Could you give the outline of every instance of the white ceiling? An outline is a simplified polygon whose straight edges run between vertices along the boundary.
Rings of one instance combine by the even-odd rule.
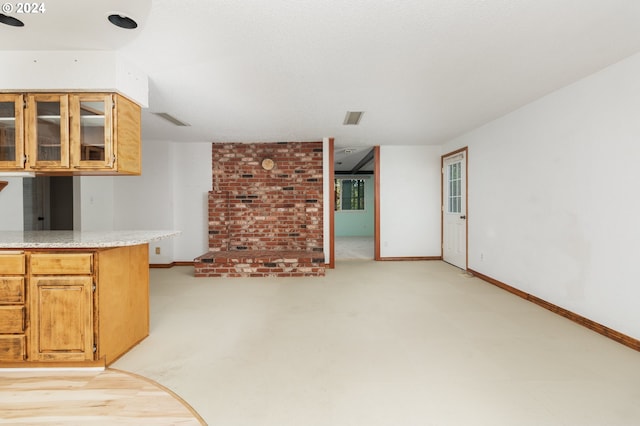
[[[150,107],[143,115],[143,137],[176,141],[265,141],[316,140],[333,135],[339,148],[397,144],[438,144],[498,117],[541,96],[640,51],[640,1],[634,0],[151,0],[46,1],[46,14],[18,16],[26,23],[22,29],[0,25],[0,50],[110,50],[115,49],[147,73],[150,79]],[[122,30],[106,23],[106,16],[113,11],[131,15],[141,24],[137,30]],[[366,111],[359,126],[342,126],[346,111]],[[149,113],[167,112],[192,126],[179,128]]]

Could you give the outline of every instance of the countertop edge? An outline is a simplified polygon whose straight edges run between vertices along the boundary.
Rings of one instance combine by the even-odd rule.
[[[134,246],[179,236],[181,231],[121,231],[91,232],[39,231],[29,233],[11,232],[0,232],[0,250],[21,249],[89,249]]]

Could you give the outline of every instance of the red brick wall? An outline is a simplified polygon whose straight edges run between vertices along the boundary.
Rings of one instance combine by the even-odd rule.
[[[213,158],[213,189],[209,194],[209,251],[240,250],[310,250],[318,252],[323,251],[322,142],[289,142],[285,143],[214,143],[212,148]],[[276,163],[272,170],[264,170],[260,164],[264,158],[271,158]]]

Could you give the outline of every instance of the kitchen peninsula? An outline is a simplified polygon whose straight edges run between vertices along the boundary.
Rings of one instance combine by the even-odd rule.
[[[110,231],[102,232],[46,231],[20,232],[0,232],[0,367],[101,366],[109,365],[149,335],[149,267],[148,242],[176,236],[178,231]]]

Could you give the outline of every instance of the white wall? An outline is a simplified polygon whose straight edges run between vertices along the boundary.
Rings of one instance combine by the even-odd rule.
[[[29,91],[42,90],[53,91],[57,90],[65,91],[72,87],[76,90],[91,91],[114,91],[125,95],[143,107],[148,106],[149,89],[148,78],[138,67],[130,63],[114,51],[44,51],[27,50],[23,51],[0,51],[0,63],[4,64],[2,68],[2,91]]]
[[[420,257],[441,255],[440,192],[440,164],[441,148],[437,146],[380,146],[380,233],[381,257]]]
[[[640,229],[636,217],[640,204],[638,194],[640,149],[640,55],[636,55],[547,96],[451,142],[443,148],[443,153],[462,146],[469,146],[469,267],[487,275],[633,337],[640,338],[640,289],[637,270]]]
[[[173,189],[174,169],[171,157],[171,146],[170,142],[142,140],[142,176],[119,176],[113,178],[114,201],[113,205],[114,215],[114,230],[175,230],[174,215],[174,193]],[[172,238],[150,243],[149,263],[171,263],[174,259],[174,242]],[[155,255],[155,247],[160,247],[161,255]]]
[[[365,184],[364,191],[365,210],[347,210],[335,211],[334,215],[335,237],[352,237],[356,236],[363,237],[374,237],[375,230],[374,221],[375,199],[374,178],[372,175],[356,175],[352,176],[344,175],[337,175],[336,178],[351,179],[363,179]]]
[[[174,219],[175,229],[180,230],[182,235],[174,239],[174,260],[179,261],[190,261],[208,251],[208,193],[212,187],[212,143],[174,143],[171,147],[171,156],[174,172],[173,186],[174,198]]]
[[[211,154],[211,143],[177,143],[143,140],[143,155],[142,176],[114,177],[114,228],[120,230],[136,229],[141,230],[177,230],[182,233],[177,237],[150,243],[150,263],[170,263],[174,261],[190,261],[208,251],[208,208],[207,195],[211,188],[212,175]],[[155,253],[156,247],[160,248],[160,256]]]
[[[331,216],[335,213],[330,210],[330,199],[333,195],[332,189],[333,177],[329,175],[330,161],[330,138],[324,136],[323,141],[323,248],[325,260],[325,265],[330,263],[330,222]]]
[[[23,185],[22,178],[8,177],[0,177],[0,180],[7,181],[8,185],[0,193],[0,231],[22,231],[24,226],[23,221]]]
[[[114,229],[114,179],[119,179],[119,177],[98,176],[83,176],[74,178],[74,229],[84,231],[109,231]],[[79,205],[80,210],[79,215],[77,209]]]

